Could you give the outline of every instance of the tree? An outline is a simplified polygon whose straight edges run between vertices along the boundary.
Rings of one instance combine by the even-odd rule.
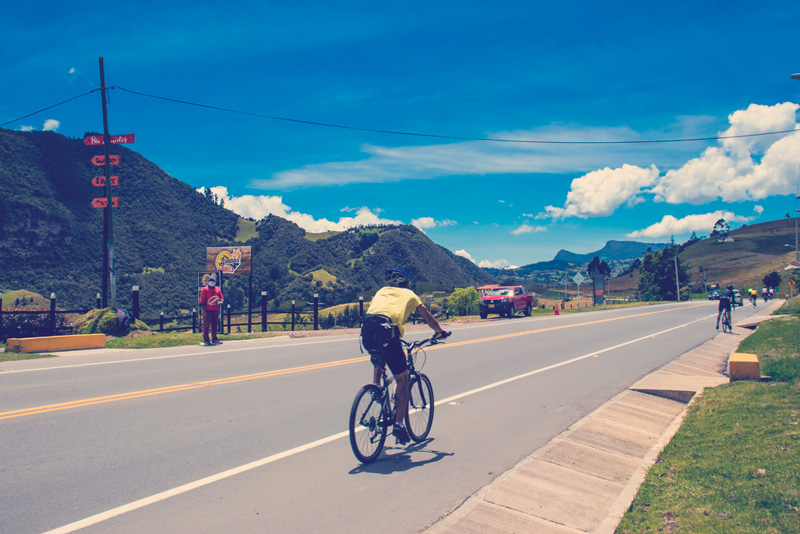
[[[675,269],[678,247],[674,246],[667,246],[663,250],[645,254],[640,268],[639,285],[641,296],[644,300],[654,300],[658,301],[669,300],[677,300]],[[686,268],[681,263],[677,258],[678,278],[679,287],[688,286],[690,278]]]
[[[466,288],[457,288],[452,294],[448,300],[447,304],[448,310],[451,315],[458,316],[473,315],[478,314],[479,310],[480,296],[474,287],[468,287]]]
[[[772,272],[763,277],[763,282],[766,287],[771,288],[777,288],[780,286],[782,279],[780,275],[776,272]]]
[[[729,232],[730,228],[730,223],[726,222],[723,218],[720,218],[715,224],[712,231],[710,235],[711,237],[716,236],[723,236]]]
[[[606,262],[600,260],[598,256],[595,256],[588,266],[587,271],[591,277],[594,272],[607,276],[610,276],[611,272],[610,268]]]

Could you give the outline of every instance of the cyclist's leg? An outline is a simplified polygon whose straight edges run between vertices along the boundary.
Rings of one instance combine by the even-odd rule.
[[[408,410],[409,388],[409,374],[407,370],[399,374],[394,375],[396,382],[396,399],[395,404],[396,414],[395,423],[402,423],[405,419]]]
[[[402,423],[407,412],[408,394],[408,369],[406,359],[406,355],[398,336],[390,342],[385,351],[385,359],[388,366],[392,372],[396,382],[396,400],[395,404],[396,414],[396,422]]]
[[[373,369],[373,379],[372,384],[378,386],[380,386],[380,377],[382,373],[382,369],[378,367],[374,366]]]

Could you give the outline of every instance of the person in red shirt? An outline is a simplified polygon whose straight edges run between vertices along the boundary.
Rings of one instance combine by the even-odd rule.
[[[209,278],[207,284],[201,291],[199,305],[202,311],[203,325],[203,345],[208,346],[222,343],[217,337],[217,332],[219,327],[220,307],[223,302],[223,295],[221,289],[216,286],[216,276],[212,274]],[[209,330],[211,333],[211,339],[209,339]]]

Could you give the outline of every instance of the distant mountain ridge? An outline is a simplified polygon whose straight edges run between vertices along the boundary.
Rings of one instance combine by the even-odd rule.
[[[600,260],[607,261],[628,260],[641,257],[648,249],[655,250],[659,250],[666,246],[666,243],[645,243],[633,241],[617,241],[611,240],[606,243],[604,247],[597,251],[584,254],[578,254],[563,249],[558,252],[554,258],[554,262],[560,260],[575,263],[584,263],[589,262],[597,255]]]
[[[304,305],[316,292],[327,305],[353,300],[382,286],[384,268],[393,267],[407,269],[417,282],[445,287],[478,285],[492,281],[492,276],[468,261],[433,243],[425,234],[411,225],[362,228],[312,237],[296,224],[272,215],[254,223],[258,234],[244,241],[237,239],[240,217],[164,171],[144,157],[126,147],[115,145],[111,153],[121,155],[121,164],[113,169],[120,183],[112,194],[120,198],[120,207],[114,210],[114,221],[117,291],[120,306],[130,307],[131,286],[139,286],[143,313],[149,316],[196,308],[197,273],[205,269],[205,248],[212,246],[252,246],[254,304],[265,290],[270,301],[284,302],[296,298]],[[103,147],[88,147],[81,141],[52,132],[19,132],[0,128],[0,291],[24,289],[46,296],[55,291],[60,307],[91,308],[102,285],[103,210],[91,207],[92,198],[103,196],[103,189],[92,186],[92,178],[102,173],[102,168],[91,165],[92,156],[103,154]],[[232,308],[241,310],[249,284],[244,277],[225,277],[225,295]]]
[[[578,254],[562,249],[555,256],[553,260],[534,263],[510,269],[485,268],[486,272],[496,277],[510,276],[523,277],[536,277],[536,273],[551,273],[555,271],[563,271],[571,267],[589,263],[596,255],[601,260],[611,263],[622,263],[631,262],[637,258],[641,258],[648,249],[655,250],[662,249],[667,244],[659,243],[645,243],[633,241],[612,241],[607,242],[604,247],[594,252],[583,254]]]

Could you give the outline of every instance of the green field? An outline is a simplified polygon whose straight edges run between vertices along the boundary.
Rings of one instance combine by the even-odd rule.
[[[707,390],[690,408],[682,426],[650,470],[633,503],[617,528],[618,533],[639,534],[664,532],[694,534],[733,534],[800,533],[800,378],[800,320],[797,316],[800,299],[792,299],[783,311],[791,316],[762,323],[739,347],[739,352],[758,353],[763,375],[773,376],[771,382],[735,382]]]

